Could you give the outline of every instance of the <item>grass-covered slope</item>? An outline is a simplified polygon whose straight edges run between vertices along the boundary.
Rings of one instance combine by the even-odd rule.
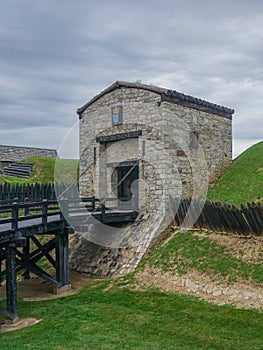
[[[208,200],[219,201],[239,205],[242,203],[257,201],[263,201],[263,142],[256,144],[241,154],[238,158],[233,161],[233,163],[210,189],[208,193]]]
[[[32,317],[43,321],[31,327],[7,333],[1,335],[1,348],[6,349],[95,349],[165,350],[200,350],[219,350],[224,349],[253,350],[262,349],[262,311],[253,309],[244,310],[228,305],[220,306],[211,304],[192,296],[180,294],[174,291],[164,292],[157,286],[142,289],[137,282],[137,274],[146,270],[149,266],[159,268],[164,276],[166,272],[184,274],[195,270],[211,275],[213,279],[227,278],[230,284],[239,279],[256,282],[258,286],[262,283],[263,267],[255,258],[255,251],[253,250],[254,263],[246,262],[249,258],[247,246],[241,253],[243,242],[238,248],[235,243],[232,250],[230,245],[214,242],[209,235],[200,232],[176,233],[165,239],[145,257],[139,269],[132,274],[115,280],[106,281],[90,280],[78,294],[54,300],[26,302],[19,298],[19,314],[21,318]],[[152,275],[153,282],[160,276]],[[4,305],[3,299],[0,304]],[[260,251],[258,255],[260,262]]]
[[[38,183],[54,183],[54,173],[56,168],[58,172],[57,174],[59,178],[57,182],[72,183],[76,183],[76,173],[78,166],[78,160],[74,159],[59,159],[43,157],[31,157],[22,161],[34,164],[33,165],[33,169],[32,176],[28,179],[24,179],[12,177],[3,178],[5,177],[0,176],[0,182],[7,182],[12,184],[21,183],[31,183],[29,184]]]
[[[240,310],[227,306],[221,307],[209,304],[192,297],[165,293],[154,290],[144,291],[132,291],[127,288],[110,287],[110,281],[93,281],[79,293],[72,296],[49,301],[27,302],[19,300],[20,318],[32,317],[43,320],[36,325],[16,331],[1,334],[1,349],[17,349],[21,350],[32,349],[44,350],[57,349],[126,350],[220,350],[224,349],[253,350],[262,349],[262,314],[254,310]]]
[[[194,232],[179,232],[170,239],[167,244],[160,244],[142,261],[141,268],[147,266],[160,268],[164,271],[168,271],[172,273],[176,273],[183,275],[194,270],[212,277],[217,276],[217,279],[230,284],[240,280],[255,283],[263,284],[263,268],[262,261],[263,253],[262,240],[253,242],[253,240],[245,240],[235,237],[224,237],[223,235],[209,234]]]

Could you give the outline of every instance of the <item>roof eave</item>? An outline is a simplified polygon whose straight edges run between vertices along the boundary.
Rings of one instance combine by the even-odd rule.
[[[162,100],[196,109],[225,117],[232,120],[232,114],[234,114],[234,110],[227,107],[221,106],[201,99],[180,93],[175,90],[171,90],[151,85],[147,85],[136,82],[132,83],[123,81],[117,81],[111,85],[107,88],[95,96],[89,101],[81,107],[76,110],[80,120],[84,111],[92,104],[104,95],[109,93],[119,88],[125,87],[126,88],[134,88],[141,89],[153,92],[162,96]]]

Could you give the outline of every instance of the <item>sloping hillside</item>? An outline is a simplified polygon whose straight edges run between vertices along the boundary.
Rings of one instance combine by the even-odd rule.
[[[241,154],[239,157],[234,160],[232,166],[228,168],[215,184],[210,189],[208,193],[208,200],[219,201],[227,203],[239,205],[242,203],[257,201],[263,201],[263,142],[259,143],[254,145]]]
[[[60,174],[58,182],[71,183],[76,183],[76,170],[78,167],[78,160],[74,159],[59,159],[43,157],[31,157],[22,161],[34,164],[33,165],[33,169],[32,176],[28,179],[24,179],[12,177],[6,177],[0,176],[0,182],[7,182],[12,184],[19,183],[52,183],[54,182],[54,172],[57,165],[59,162],[59,168]]]
[[[178,293],[194,295],[200,297],[205,300],[221,305],[228,304],[233,304],[241,308],[263,308],[263,267],[262,263],[263,259],[263,237],[259,236],[249,237],[234,235],[232,234],[226,235],[198,230],[183,232],[174,232],[171,227],[166,229],[166,238],[155,247],[142,261],[134,276],[133,283],[133,287],[137,289],[142,289],[157,288],[163,291],[171,293]]]

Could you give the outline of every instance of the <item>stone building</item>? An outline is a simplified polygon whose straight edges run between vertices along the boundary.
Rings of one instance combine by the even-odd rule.
[[[215,181],[231,163],[232,157],[232,116],[234,110],[171,90],[150,85],[117,81],[77,110],[80,121],[80,187],[81,195],[88,196],[117,198],[115,205],[122,207],[130,206],[139,210],[141,214],[148,217],[140,231],[146,231],[144,241],[146,250],[153,236],[151,232],[155,231],[160,233],[161,229],[159,222],[166,218],[168,220],[172,199],[186,197],[199,197],[205,194],[209,184]]]
[[[151,199],[162,198],[164,190],[173,196],[191,196],[195,190],[194,177],[206,179],[210,184],[231,164],[232,156],[232,118],[233,110],[167,89],[136,83],[119,82],[117,81],[78,110],[80,121],[80,170],[81,176],[80,183],[82,195],[94,195],[98,197],[123,197],[130,198],[133,194],[139,204],[148,202],[148,210],[153,206]]]

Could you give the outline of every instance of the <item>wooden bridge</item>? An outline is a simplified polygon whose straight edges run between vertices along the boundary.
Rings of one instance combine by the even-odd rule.
[[[18,202],[18,200],[11,201],[2,201],[0,204],[0,285],[6,278],[6,307],[0,307],[0,312],[10,320],[14,321],[18,318],[16,276],[17,272],[22,272],[23,278],[30,278],[29,273],[31,272],[54,285],[58,289],[70,286],[68,259],[68,236],[84,219],[85,225],[93,223],[97,220],[103,223],[112,223],[133,221],[137,215],[137,211],[128,207],[126,208],[110,205],[106,206],[106,202],[115,203],[119,201],[116,199],[107,199],[101,200],[94,198],[84,198],[80,199],[72,199],[68,200],[64,199],[59,201],[55,200],[31,201]],[[55,278],[37,264],[44,256],[55,269],[56,273]],[[45,240],[38,238],[46,234]],[[55,249],[55,256],[50,252]]]

